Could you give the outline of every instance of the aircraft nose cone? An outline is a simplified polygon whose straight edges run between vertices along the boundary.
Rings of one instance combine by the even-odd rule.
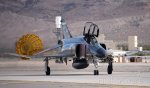
[[[103,58],[107,55],[106,54],[105,50],[101,49],[98,49],[97,52],[97,57],[102,58]]]

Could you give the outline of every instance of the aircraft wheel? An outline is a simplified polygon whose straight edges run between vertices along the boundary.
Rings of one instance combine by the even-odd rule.
[[[50,67],[47,66],[46,71],[46,75],[50,75]]]
[[[113,63],[109,64],[107,70],[108,74],[112,74],[113,68],[112,64]]]
[[[99,75],[99,71],[98,70],[94,70],[94,75]]]

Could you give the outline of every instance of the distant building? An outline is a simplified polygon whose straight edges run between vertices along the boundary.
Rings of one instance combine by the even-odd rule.
[[[139,51],[143,51],[143,47],[137,47],[138,52]]]
[[[105,35],[104,34],[100,34],[98,38],[97,37],[98,42],[103,43],[105,44],[107,49],[116,49],[116,43],[112,40],[105,40]]]
[[[150,56],[127,56],[126,59],[127,61],[125,62],[137,62],[150,63]]]
[[[126,58],[125,57],[126,51],[116,50],[109,50],[107,51],[108,53],[111,52],[111,54],[113,57],[115,63],[125,63],[126,62]]]
[[[137,36],[128,36],[128,50],[137,50],[138,43],[138,39]]]
[[[113,61],[116,63],[126,63],[127,61],[125,57],[123,56],[114,56]]]
[[[114,56],[113,60],[115,64],[116,63],[150,63],[150,56],[123,56],[119,55],[121,56]]]

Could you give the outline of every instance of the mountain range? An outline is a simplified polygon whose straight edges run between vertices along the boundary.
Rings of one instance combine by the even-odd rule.
[[[57,29],[55,27],[55,16],[61,15],[66,21],[68,24],[69,29],[71,32],[73,36],[83,35],[82,34],[85,22],[87,22],[91,21],[95,23],[99,26],[100,32],[101,33],[106,35],[106,39],[113,40],[119,44],[122,44],[127,43],[127,38],[128,36],[137,35],[140,44],[147,45],[150,43],[150,36],[149,38],[150,32],[150,1],[148,0],[0,0],[0,51],[3,52],[14,52],[15,50],[15,45],[19,38],[23,35],[29,33],[34,33],[38,35],[42,40],[45,48],[52,46],[56,41],[56,37],[53,32],[53,30]]]

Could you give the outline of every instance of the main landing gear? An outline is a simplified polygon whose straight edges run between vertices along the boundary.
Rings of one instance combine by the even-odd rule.
[[[112,56],[108,56],[110,57],[107,57],[108,63],[107,73],[110,74],[112,74],[113,68],[113,60]]]
[[[107,67],[107,72],[108,74],[112,74],[113,68],[112,62],[109,62],[108,69]]]
[[[45,61],[45,71],[46,75],[50,75],[50,67],[48,66],[49,62],[48,61],[48,57],[46,57],[44,61]]]
[[[113,68],[113,58],[111,57],[107,57],[108,65],[107,72],[108,74],[112,74]],[[45,61],[45,71],[46,75],[50,75],[51,71],[49,66],[48,57],[46,57],[44,61]],[[94,58],[93,63],[96,69],[94,71],[94,75],[99,75],[98,64],[98,62],[96,58],[95,60]]]
[[[106,60],[108,63],[107,72],[108,74],[112,74],[113,70],[113,57],[111,55],[107,57]],[[98,64],[98,63],[97,59],[93,59],[93,63],[96,69],[94,71],[94,75],[99,75]]]

